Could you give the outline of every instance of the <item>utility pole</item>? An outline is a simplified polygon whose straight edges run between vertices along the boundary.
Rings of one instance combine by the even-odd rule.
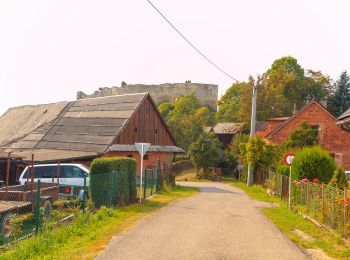
[[[253,87],[252,106],[251,122],[250,133],[250,137],[254,137],[255,135],[256,116],[256,107],[257,89],[257,85],[255,82]],[[253,182],[253,170],[249,162],[248,168],[247,185],[248,186],[252,186]]]

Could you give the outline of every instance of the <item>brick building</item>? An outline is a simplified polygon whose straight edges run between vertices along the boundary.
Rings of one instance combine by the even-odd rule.
[[[184,152],[181,148],[177,147],[174,139],[161,117],[154,102],[148,93],[135,93],[137,94],[118,95],[106,97],[82,99],[70,102],[63,102],[52,104],[29,106],[9,109],[0,119],[0,126],[6,126],[6,122],[12,123],[11,128],[3,127],[3,131],[0,135],[0,143],[4,152],[11,152],[15,155],[29,161],[33,153],[35,162],[78,162],[89,165],[95,157],[126,156],[135,158],[140,166],[140,157],[134,147],[134,142],[142,142],[151,143],[150,151],[145,155],[144,164],[146,168],[156,167],[156,162],[159,158],[163,170],[170,170],[174,154]]]
[[[337,163],[344,166],[346,170],[350,170],[350,132],[346,131],[340,126],[337,123],[337,119],[324,107],[316,101],[312,101],[286,120],[283,119],[279,124],[276,124],[270,125],[270,129],[256,133],[273,143],[281,144],[286,141],[291,132],[299,128],[302,123],[305,122],[309,125],[318,129],[318,136],[320,145],[332,155]],[[266,126],[269,127],[268,120]]]

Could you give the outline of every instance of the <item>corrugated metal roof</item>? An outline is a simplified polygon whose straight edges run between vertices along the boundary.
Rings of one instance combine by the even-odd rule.
[[[175,153],[183,153],[186,152],[182,149],[176,146],[169,146],[155,145],[151,145],[148,150],[150,152],[156,152]],[[109,147],[108,151],[115,152],[135,152],[137,151],[134,145],[127,145],[121,144],[117,144]]]
[[[214,133],[219,134],[233,134],[239,131],[243,128],[244,124],[245,123],[217,123],[213,128]]]
[[[133,94],[95,98],[79,100],[67,104],[66,108],[49,123],[42,125],[22,139],[6,147],[15,151],[32,149],[65,150],[72,150],[99,153],[104,152],[121,130],[142,101],[148,94],[146,93],[140,93],[138,94]]]
[[[19,139],[27,135],[37,128],[54,120],[62,111],[66,106],[69,102],[61,102],[57,103],[47,104],[24,106],[11,108],[0,117],[0,147],[8,143]]]

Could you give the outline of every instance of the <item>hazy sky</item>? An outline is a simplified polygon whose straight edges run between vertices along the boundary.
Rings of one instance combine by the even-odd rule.
[[[90,94],[100,87],[120,85],[121,81],[150,84],[181,82],[187,81],[219,84],[220,95],[233,83],[231,79],[219,72],[188,46],[145,0],[122,1],[118,0],[41,0],[0,0],[0,114],[10,107],[28,104],[46,103],[75,99],[78,89]],[[254,75],[263,73],[275,59],[288,55],[293,55],[304,68],[318,70],[336,79],[344,69],[350,70],[350,1],[264,0],[246,0],[242,1],[226,0],[211,1],[207,0],[153,0],[153,2],[199,49],[231,75],[239,80],[246,80],[250,74]]]

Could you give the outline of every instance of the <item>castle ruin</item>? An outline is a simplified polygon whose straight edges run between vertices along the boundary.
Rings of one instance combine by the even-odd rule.
[[[201,105],[205,105],[216,111],[216,104],[218,97],[218,85],[210,84],[192,83],[188,82],[184,83],[168,83],[156,85],[134,84],[129,85],[122,81],[122,85],[118,88],[117,86],[100,88],[90,95],[80,91],[77,92],[77,99],[81,99],[99,97],[128,94],[135,93],[142,93],[149,92],[156,104],[158,105],[166,101],[171,102],[182,96],[187,95],[191,93],[195,93],[198,101]]]

